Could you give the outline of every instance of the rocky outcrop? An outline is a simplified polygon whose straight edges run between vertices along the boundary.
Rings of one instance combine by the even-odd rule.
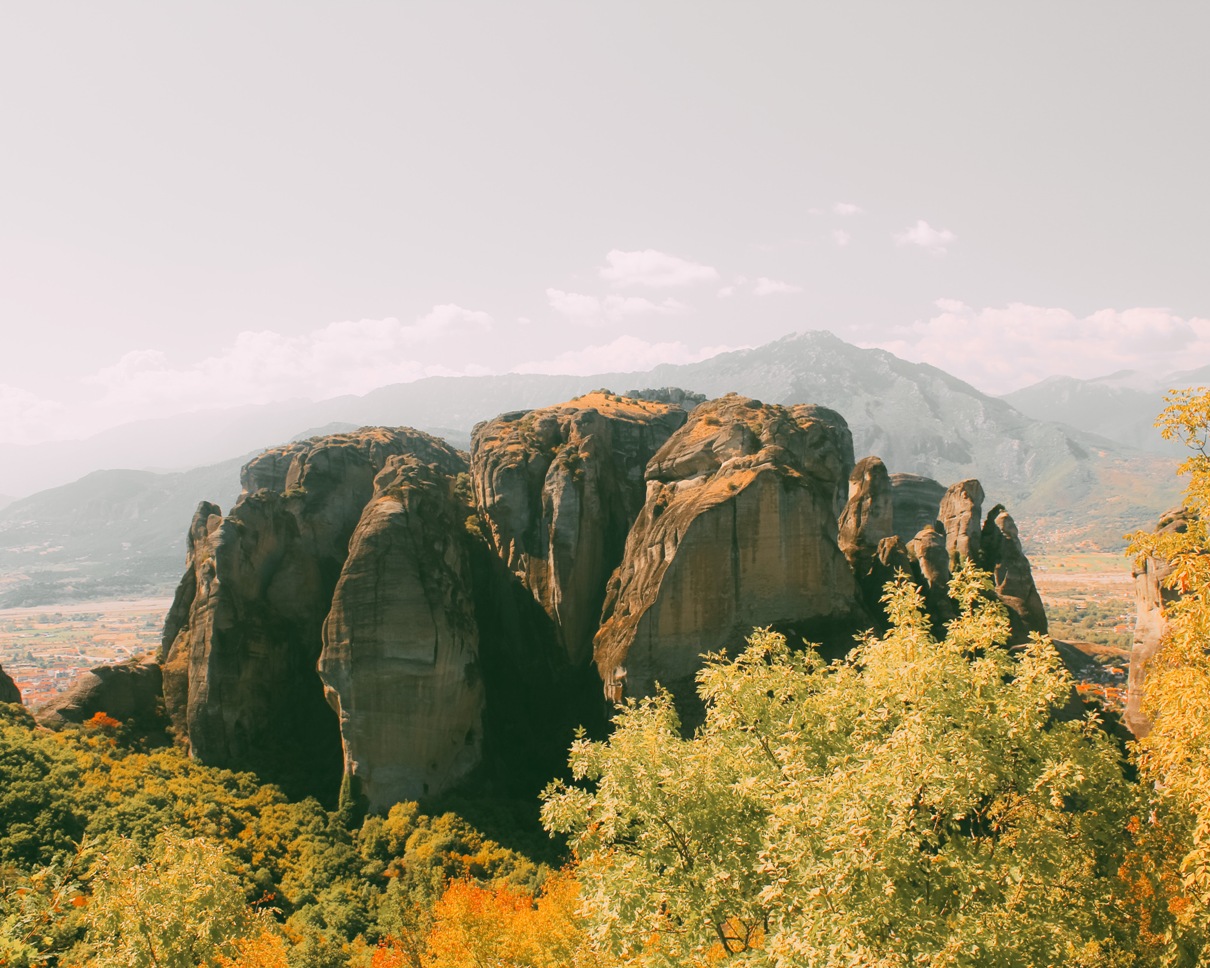
[[[0,702],[21,704],[21,696],[20,691],[13,679],[6,674],[1,666],[0,669]]]
[[[631,399],[600,390],[556,407],[506,414],[476,426],[472,441],[472,471],[476,500],[491,546],[547,613],[572,666],[587,666],[609,576],[621,559],[627,533],[644,502],[644,468],[662,444],[686,420],[684,411],[670,404]]]
[[[1136,608],[1136,623],[1130,658],[1127,689],[1127,700],[1124,716],[1125,723],[1136,738],[1143,738],[1151,730],[1151,722],[1143,710],[1143,703],[1147,668],[1159,651],[1164,636],[1167,630],[1166,606],[1178,598],[1180,593],[1163,585],[1172,571],[1171,564],[1163,559],[1148,557],[1136,566],[1134,573]],[[1189,526],[1186,508],[1175,508],[1162,515],[1156,530],[1160,534],[1185,532]]]
[[[757,624],[790,627],[814,641],[846,636],[866,620],[850,568],[838,546],[835,500],[851,469],[851,439],[841,417],[823,408],[772,406],[732,394],[698,407],[648,464],[646,501],[628,537],[622,562],[610,580],[601,626],[594,643],[594,658],[609,699],[650,695],[659,681],[681,700],[692,702],[694,677],[704,652],[737,645]]]
[[[661,387],[627,391],[622,395],[632,399],[662,403],[679,407],[686,411],[690,411],[702,403],[706,402],[707,397],[703,394],[685,390],[679,387]]]
[[[936,628],[955,616],[956,612],[948,588],[951,577],[949,553],[946,546],[946,536],[935,523],[922,528],[908,546],[908,553],[913,565],[913,571],[924,593],[926,606]]]
[[[867,457],[857,462],[849,478],[848,500],[838,522],[838,545],[852,565],[873,553],[880,541],[894,533],[894,512],[891,480],[885,465],[878,457]]]
[[[857,462],[849,478],[849,497],[838,523],[838,544],[852,568],[867,611],[878,620],[878,627],[884,626],[884,610],[881,600],[886,584],[901,573],[911,574],[911,562],[907,549],[899,537],[894,534],[894,505],[891,479],[882,461],[876,457],[867,457]]]
[[[945,533],[947,550],[952,561],[957,558],[979,560],[982,517],[983,488],[978,480],[968,479],[950,486],[941,499],[938,515]]]
[[[389,457],[374,482],[374,495],[359,518],[323,629],[323,648],[318,667],[329,703],[337,713],[343,745],[344,773],[371,809],[385,810],[395,803],[447,790],[478,764],[481,755],[484,688],[478,664],[478,631],[473,604],[466,529],[467,507],[455,494],[455,477],[465,466],[451,454],[435,453],[431,464],[411,454]]]
[[[169,714],[195,757],[209,764],[254,770],[297,793],[315,792],[331,800],[340,771],[342,753],[336,716],[326,702],[316,666],[322,647],[322,630],[355,526],[373,493],[373,481],[391,456],[410,453],[422,458],[461,460],[444,442],[408,429],[367,428],[357,432],[307,440],[268,451],[243,468],[244,493],[228,515],[220,518],[212,505],[201,508],[191,528],[189,568],[179,586],[162,649]]]
[[[940,504],[946,492],[946,488],[936,481],[916,474],[897,473],[891,476],[893,511],[893,531],[905,544],[909,543],[924,529],[932,526],[938,517]]]
[[[36,719],[43,725],[55,727],[68,723],[81,723],[100,712],[142,731],[163,726],[164,717],[161,670],[158,664],[133,660],[124,663],[96,667],[80,676],[68,692],[54,699],[36,711]]]
[[[996,505],[989,512],[980,536],[980,564],[992,575],[996,595],[1007,608],[1012,626],[1012,643],[1026,642],[1031,632],[1046,634],[1048,627],[1044,606],[1033,580],[1031,566],[1022,548],[1016,524],[1002,505]]]

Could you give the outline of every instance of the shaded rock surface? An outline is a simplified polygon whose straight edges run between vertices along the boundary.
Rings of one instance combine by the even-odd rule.
[[[161,668],[155,663],[132,660],[118,664],[99,666],[80,676],[68,692],[50,701],[35,712],[36,719],[43,725],[56,726],[66,723],[81,723],[100,712],[140,729],[150,729],[164,724]]]
[[[906,544],[911,542],[922,529],[932,526],[938,517],[941,500],[946,492],[946,488],[933,479],[914,474],[897,473],[890,476],[893,507],[893,532]]]
[[[238,769],[253,769],[295,793],[318,793],[330,802],[341,771],[342,752],[336,716],[325,700],[316,665],[322,646],[322,629],[347,553],[349,540],[373,491],[373,481],[389,457],[406,453],[460,460],[448,444],[408,429],[367,428],[357,432],[308,440],[272,449],[246,465],[241,476],[245,491],[229,514],[219,519],[210,506],[199,510],[190,531],[189,567],[179,587],[162,645],[169,713],[195,756],[204,762]]]
[[[1046,634],[1048,627],[1044,606],[1033,579],[1030,563],[1023,551],[1016,524],[1002,505],[996,505],[989,512],[980,536],[981,566],[992,574],[996,594],[1007,608],[1012,626],[1012,642],[1019,643],[1027,640],[1031,632]]]
[[[13,703],[21,703],[21,696],[20,691],[12,678],[6,674],[1,666],[0,669],[0,702]]]
[[[1127,688],[1127,700],[1124,716],[1125,723],[1136,738],[1143,738],[1151,730],[1151,722],[1143,710],[1147,668],[1159,651],[1167,626],[1165,607],[1179,597],[1179,592],[1164,587],[1164,582],[1172,570],[1170,563],[1163,559],[1148,557],[1134,569],[1136,609],[1136,623],[1130,658]],[[1175,508],[1162,515],[1156,529],[1156,533],[1183,533],[1189,528],[1186,508]]]
[[[867,457],[857,462],[849,478],[849,498],[838,522],[838,544],[849,563],[860,590],[867,612],[878,620],[878,626],[883,628],[885,616],[881,599],[885,585],[899,573],[912,574],[912,563],[903,541],[894,533],[894,509],[893,486],[885,465],[878,457]]]
[[[951,577],[949,553],[946,546],[946,536],[935,523],[922,528],[908,545],[908,553],[913,565],[913,572],[924,593],[926,606],[933,619],[935,628],[956,616],[956,610],[949,596],[948,587]]]
[[[395,803],[443,791],[457,783],[479,763],[482,741],[481,719],[484,691],[478,661],[478,629],[473,605],[466,528],[467,507],[454,494],[456,476],[466,468],[459,456],[434,451],[431,464],[411,454],[389,457],[375,480],[373,497],[360,515],[323,629],[323,647],[318,666],[329,703],[338,715],[344,755],[344,773],[372,809],[385,810]]]
[[[628,531],[644,501],[644,470],[649,460],[685,419],[684,410],[668,404],[620,397],[602,390],[562,405],[529,412],[506,414],[475,426],[471,463],[477,503],[493,549],[549,615],[572,666],[588,665],[609,577],[621,559]]]
[[[851,439],[841,417],[824,408],[775,406],[732,394],[698,407],[648,464],[646,502],[628,537],[622,562],[610,581],[600,629],[594,643],[594,659],[610,699],[651,695],[659,681],[681,700],[692,701],[694,677],[704,652],[738,645],[755,624],[795,628],[815,641],[847,637],[865,618],[853,575],[837,544],[836,497],[846,483],[852,463]]]

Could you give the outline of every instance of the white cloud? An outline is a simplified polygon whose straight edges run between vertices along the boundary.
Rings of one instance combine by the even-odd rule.
[[[921,247],[937,255],[944,255],[949,245],[956,240],[955,234],[947,229],[934,229],[924,220],[918,220],[916,225],[894,235],[895,242],[899,245],[913,245]]]
[[[688,312],[688,306],[674,299],[666,298],[657,303],[642,297],[611,295],[601,298],[590,295],[566,292],[552,288],[545,290],[549,305],[557,312],[567,317],[588,322],[598,322],[645,314],[672,315]]]
[[[1182,318],[1163,308],[1104,309],[1081,317],[1065,309],[1016,303],[1000,308],[974,309],[955,299],[936,300],[940,314],[900,329],[894,338],[864,344],[879,346],[909,360],[931,363],[964,379],[988,393],[1005,393],[1057,374],[1090,379],[1124,369],[1136,369],[1157,375],[1190,368],[1210,359],[1210,319]]]
[[[650,342],[631,335],[622,335],[608,343],[565,352],[551,358],[524,363],[514,368],[513,372],[579,375],[614,372],[626,372],[644,370],[665,363],[678,364],[696,362],[729,350],[744,347],[716,346],[701,347],[695,350],[678,341]],[[613,388],[620,391],[628,388]]]
[[[735,291],[736,291],[735,286],[727,286],[719,289],[716,294],[718,298],[728,298],[734,295]]]
[[[843,216],[852,216],[862,214],[864,210],[860,207],[852,203],[838,202],[833,205],[833,213]]]
[[[600,268],[599,276],[616,287],[643,286],[654,288],[680,287],[717,280],[718,274],[714,268],[654,250],[649,249],[637,251],[611,250],[606,257],[607,265]]]
[[[846,247],[851,241],[852,237],[849,232],[839,229],[833,231],[832,235],[834,243],[839,247]]]
[[[801,287],[781,281],[762,276],[757,279],[753,288],[754,295],[761,297],[776,294],[798,293],[802,291]]]
[[[289,335],[271,331],[243,331],[230,344],[203,358],[177,362],[158,350],[134,349],[82,380],[85,402],[79,405],[37,398],[28,392],[0,386],[0,441],[15,442],[82,437],[124,422],[153,414],[163,416],[207,408],[257,404],[294,398],[320,399],[345,394],[360,394],[382,385],[438,375],[483,374],[488,369],[471,363],[457,368],[430,362],[437,355],[452,357],[470,336],[490,330],[495,323],[489,314],[450,303],[438,305],[414,320],[405,323],[393,318],[338,321],[303,334]]]

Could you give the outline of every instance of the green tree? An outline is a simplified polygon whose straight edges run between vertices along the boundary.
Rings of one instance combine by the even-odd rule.
[[[1204,387],[1171,391],[1167,406],[1157,421],[1164,439],[1183,441],[1191,452],[1179,469],[1188,479],[1185,496],[1188,525],[1184,533],[1132,534],[1131,552],[1139,559],[1154,557],[1168,560],[1173,566],[1167,582],[1183,596],[1167,607],[1168,629],[1160,651],[1148,666],[1143,709],[1154,723],[1150,732],[1138,745],[1138,762],[1144,777],[1156,787],[1161,800],[1154,823],[1163,827],[1156,841],[1172,848],[1177,886],[1168,903],[1177,918],[1170,937],[1189,963],[1194,963],[1210,932],[1210,648],[1210,452],[1210,390]]]
[[[184,839],[174,834],[164,834],[152,858],[146,858],[136,843],[121,840],[99,858],[93,881],[93,894],[85,910],[88,929],[85,944],[89,968],[189,968],[214,964],[219,955],[235,956],[237,940],[259,936],[266,927],[265,917],[248,908],[238,879],[227,871],[221,849],[201,839]]]
[[[1119,871],[1129,845],[1128,826],[1139,805],[1118,750],[1093,717],[1065,722],[1056,715],[1071,694],[1072,683],[1051,643],[1039,637],[1013,655],[1004,646],[1010,629],[1003,607],[989,595],[989,579],[967,562],[955,576],[950,591],[961,608],[944,641],[934,641],[918,590],[905,580],[887,587],[891,630],[881,639],[869,637],[844,661],[826,665],[814,650],[793,652],[779,634],[758,630],[737,660],[711,656],[698,678],[707,720],[692,738],[683,738],[669,695],[625,707],[608,742],[576,741],[569,757],[576,785],[553,784],[545,791],[543,817],[548,830],[570,834],[592,932],[611,951],[640,965],[686,965],[725,957],[744,965],[1105,965],[1134,963],[1133,924]]]

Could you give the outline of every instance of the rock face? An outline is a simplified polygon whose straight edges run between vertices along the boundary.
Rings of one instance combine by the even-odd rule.
[[[964,559],[978,560],[981,536],[983,489],[979,481],[968,479],[950,486],[941,499],[938,515],[946,535],[946,546],[951,559],[956,555]]]
[[[992,574],[996,594],[1008,609],[1013,632],[1011,642],[1025,642],[1032,631],[1044,634],[1049,630],[1044,606],[1035,585],[1030,564],[1022,548],[1016,524],[1002,505],[996,505],[989,512],[981,533],[980,544],[982,566]]]
[[[909,543],[924,529],[932,526],[938,517],[940,504],[947,489],[936,481],[919,475],[898,473],[891,475],[894,532],[905,544]]]
[[[572,666],[587,666],[610,574],[620,561],[629,529],[644,501],[644,468],[662,444],[686,420],[683,409],[664,403],[631,399],[599,391],[558,406],[522,413],[509,413],[476,426],[472,441],[472,470],[477,504],[485,521],[491,546],[548,614]]]
[[[162,680],[160,667],[156,663],[133,661],[97,667],[79,677],[69,691],[37,710],[36,717],[42,725],[57,726],[66,723],[81,723],[100,712],[138,728],[147,729],[163,725]]]
[[[20,691],[13,680],[5,673],[2,667],[0,667],[0,702],[13,703],[21,703],[21,696]]]
[[[1151,730],[1151,722],[1142,709],[1147,668],[1158,652],[1167,627],[1165,607],[1179,596],[1175,590],[1163,587],[1163,583],[1171,572],[1171,565],[1165,560],[1148,557],[1134,572],[1137,617],[1129,667],[1126,707],[1123,720],[1136,738],[1143,738]],[[1183,508],[1175,508],[1162,515],[1156,531],[1160,533],[1184,533],[1188,526],[1187,511]]]
[[[878,457],[867,457],[857,462],[849,478],[849,498],[839,520],[838,544],[852,568],[867,611],[877,619],[880,629],[884,624],[884,612],[881,599],[885,585],[901,572],[911,574],[912,568],[908,550],[894,532],[894,502],[892,481],[883,463]]]
[[[390,457],[408,453],[460,459],[445,443],[415,431],[368,428],[357,432],[313,439],[270,450],[247,464],[241,476],[245,491],[227,517],[219,517],[213,505],[200,508],[191,528],[189,562],[167,623],[162,650],[168,710],[195,757],[213,765],[252,769],[298,793],[316,792],[330,799],[340,773],[341,747],[336,716],[326,702],[316,667],[322,645],[322,630],[355,526],[372,495],[374,479]]]
[[[480,762],[484,691],[478,663],[478,631],[473,604],[465,522],[468,508],[454,495],[455,478],[466,466],[455,455],[434,450],[429,463],[411,454],[390,457],[375,479],[373,497],[362,512],[323,629],[323,648],[318,667],[328,701],[338,716],[344,752],[344,773],[372,809],[384,810],[395,803],[448,789]]]
[[[948,587],[951,577],[949,553],[946,546],[946,536],[935,523],[921,529],[908,546],[908,553],[913,563],[915,575],[924,592],[926,605],[935,627],[954,617],[957,613],[949,596]]]
[[[837,544],[835,499],[851,468],[851,439],[841,417],[822,408],[772,406],[732,394],[698,407],[648,464],[646,500],[628,538],[622,563],[611,578],[593,656],[610,699],[651,695],[658,680],[681,699],[690,699],[701,653],[739,644],[755,624],[792,626],[816,641],[851,631],[864,617],[853,575]]]

